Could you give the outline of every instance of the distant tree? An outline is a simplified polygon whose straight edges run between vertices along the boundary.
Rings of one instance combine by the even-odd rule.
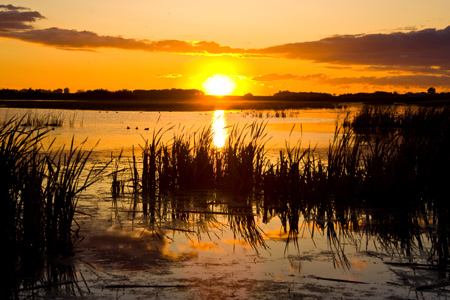
[[[427,93],[430,95],[432,95],[436,93],[436,89],[434,87],[430,87],[429,89],[428,87]]]

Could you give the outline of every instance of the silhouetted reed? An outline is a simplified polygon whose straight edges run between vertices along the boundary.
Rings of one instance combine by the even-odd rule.
[[[38,127],[48,127],[46,126],[54,127],[59,127],[63,126],[65,117],[63,113],[62,112],[58,113],[53,112],[43,115],[38,114],[37,112],[33,113],[30,110],[25,116],[25,117],[21,123],[21,125],[25,126]]]
[[[275,163],[267,159],[265,123],[254,123],[243,126],[236,125],[230,128],[230,133],[223,149],[213,147],[211,127],[188,134],[182,131],[167,143],[161,143],[161,135],[167,131],[155,131],[152,141],[146,143],[143,149],[143,168],[142,179],[139,184],[151,197],[180,191],[215,190],[230,194],[245,196],[253,195],[263,212],[263,222],[267,222],[272,217],[278,215],[288,235],[288,240],[298,247],[297,238],[300,234],[300,217],[312,225],[312,235],[316,231],[327,236],[336,266],[345,267],[349,265],[343,250],[343,241],[357,243],[357,235],[376,236],[380,244],[405,254],[424,249],[423,233],[431,240],[430,261],[435,262],[444,271],[449,263],[450,234],[445,216],[449,208],[447,202],[450,162],[450,108],[410,108],[400,113],[394,108],[385,107],[377,108],[366,107],[353,118],[349,115],[337,123],[334,138],[330,143],[327,154],[321,157],[311,145],[303,149],[300,140],[292,146],[288,141]],[[229,220],[233,229],[252,245],[264,246],[261,236],[253,226],[252,217],[240,216]],[[231,206],[229,211],[232,215],[236,210]]]
[[[450,110],[446,108],[410,108],[405,111],[404,115],[393,117],[395,110],[385,109],[386,118],[377,110],[377,122],[371,124],[373,130],[361,131],[347,125],[352,123],[346,120],[336,127],[335,138],[330,146],[326,160],[316,156],[310,148],[301,153],[298,149],[288,149],[280,155],[279,163],[268,168],[265,178],[267,182],[264,187],[264,206],[273,207],[280,212],[289,214],[283,219],[289,220],[289,231],[294,237],[298,232],[298,222],[295,222],[297,210],[318,229],[326,234],[337,260],[346,265],[336,230],[345,236],[347,241],[352,240],[354,235],[361,232],[374,237],[387,249],[395,249],[396,253],[407,255],[424,251],[424,232],[433,243],[428,258],[437,264],[440,270],[446,270],[449,263],[449,245],[450,234],[444,228],[449,225],[444,215],[448,208],[447,201],[449,193],[445,183],[450,179],[447,170],[450,166]],[[302,159],[291,159],[293,153]]]
[[[263,181],[263,174],[266,162],[266,154],[264,146],[267,140],[267,134],[265,130],[267,123],[255,123],[246,125],[240,128],[236,125],[231,128],[230,134],[222,153],[223,153],[221,165],[221,181],[217,183],[220,189],[239,194],[245,194],[260,188]]]
[[[112,183],[111,190],[113,197],[117,197],[122,194],[124,194],[125,184],[125,180],[123,179],[119,179],[119,175],[124,173],[127,169],[122,167],[121,169],[120,164],[120,162],[122,157],[123,151],[121,151],[118,157],[113,157],[111,154],[111,159],[110,161],[113,165],[113,169],[111,173],[109,175],[112,179]]]
[[[75,240],[78,238],[78,231],[72,226],[76,224],[74,218],[77,202],[77,195],[98,180],[102,169],[96,171],[93,166],[85,172],[86,166],[92,151],[83,151],[82,144],[76,148],[72,142],[69,149],[61,148],[55,151],[51,150],[51,141],[48,149],[44,149],[42,145],[48,131],[39,127],[23,128],[24,118],[18,120],[13,118],[5,122],[0,128],[0,176],[2,183],[0,187],[0,224],[2,232],[1,240],[6,250],[5,265],[2,271],[2,284],[6,284],[8,288],[5,292],[11,296],[16,293],[25,282],[34,282],[38,279],[42,280],[39,273],[46,263],[46,258],[70,254]],[[53,280],[52,277],[44,280]]]
[[[391,105],[387,106],[377,105],[378,106],[370,105],[364,105],[356,114],[351,122],[351,125],[354,130],[358,132],[377,129],[389,129],[391,130],[397,128],[401,125],[401,115],[398,111],[396,107]]]
[[[166,192],[178,190],[209,189],[220,189],[230,191],[237,194],[250,192],[262,183],[264,166],[266,161],[264,152],[265,124],[254,123],[240,128],[236,126],[232,127],[227,143],[223,149],[217,149],[213,144],[213,135],[211,127],[207,127],[200,130],[189,133],[182,132],[176,133],[171,141],[167,143],[161,143],[161,136],[174,127],[170,127],[165,130],[155,130],[151,141],[146,140],[143,148],[143,156],[142,178],[139,182],[144,194],[154,195],[158,192]]]

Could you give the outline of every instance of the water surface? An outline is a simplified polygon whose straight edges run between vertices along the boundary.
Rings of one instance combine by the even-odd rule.
[[[417,287],[441,280],[438,273],[426,268],[417,268],[418,264],[426,265],[428,254],[424,251],[404,252],[401,246],[388,245],[378,234],[377,222],[363,221],[367,213],[356,209],[346,213],[354,215],[361,229],[345,227],[336,218],[326,221],[319,210],[303,211],[301,207],[281,207],[272,205],[259,196],[233,196],[211,191],[199,191],[195,193],[176,193],[148,199],[133,194],[127,184],[123,193],[113,197],[111,190],[111,178],[106,175],[104,179],[91,187],[79,198],[77,220],[80,230],[74,261],[77,284],[72,290],[79,298],[128,299],[270,299],[283,298],[318,299],[381,299],[392,297],[400,299],[419,298],[446,298],[447,290],[417,291]],[[85,149],[94,148],[94,162],[101,163],[122,152],[121,166],[127,169],[134,153],[139,161],[141,154],[140,146],[160,129],[167,130],[162,141],[169,143],[175,133],[193,134],[211,124],[216,133],[215,145],[220,147],[229,133],[231,126],[244,126],[253,122],[266,122],[267,135],[266,148],[271,159],[276,160],[278,151],[285,148],[287,142],[293,144],[301,139],[302,145],[316,147],[318,152],[326,150],[334,135],[336,122],[348,112],[353,112],[358,108],[350,107],[342,109],[317,109],[282,111],[141,112],[38,110],[0,109],[0,116],[19,116],[27,113],[37,115],[58,114],[64,118],[64,126],[51,128],[49,140],[55,139],[54,147],[68,146],[73,137],[76,145],[87,139]],[[130,177],[127,170],[119,174],[124,178]],[[424,235],[425,249],[429,248]],[[62,297],[59,289],[56,297]]]

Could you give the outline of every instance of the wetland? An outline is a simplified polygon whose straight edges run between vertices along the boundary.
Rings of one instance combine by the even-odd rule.
[[[448,190],[450,159],[450,112],[447,107],[387,106],[370,106],[355,103],[338,107],[276,110],[150,111],[65,110],[1,108],[2,130],[2,198],[2,238],[8,250],[2,282],[8,283],[5,295],[14,299],[46,298],[61,299],[272,299],[280,298],[317,299],[447,299],[449,290],[448,270],[450,233]]]

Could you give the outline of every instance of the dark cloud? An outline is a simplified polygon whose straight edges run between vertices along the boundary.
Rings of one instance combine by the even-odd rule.
[[[28,8],[10,5],[0,5],[0,32],[8,32],[16,30],[24,30],[33,28],[34,27],[28,23],[36,22],[39,19],[45,18],[39,12],[31,11],[30,12]]]
[[[419,29],[417,26],[406,26],[404,27],[399,27],[394,30],[398,31],[415,31]]]
[[[8,10],[14,11],[19,10],[29,10],[29,8],[17,6],[14,6],[10,4],[8,5],[0,5],[0,9],[2,8]]]
[[[362,72],[367,71],[382,71],[387,72],[393,74],[400,74],[407,75],[412,74],[423,75],[438,74],[450,76],[450,70],[445,70],[439,67],[421,66],[367,66],[357,70]]]
[[[332,85],[340,85],[363,84],[379,86],[401,86],[406,88],[409,87],[423,88],[424,89],[430,86],[441,87],[450,87],[450,76],[420,75],[403,75],[403,76],[369,77],[361,76],[363,77],[352,77],[330,78],[324,78],[320,83]]]
[[[296,75],[294,74],[278,74],[270,73],[272,74],[259,75],[252,78],[255,81],[266,81],[289,80],[309,81],[312,84],[323,84],[335,86],[348,86],[356,84],[359,85],[368,85],[384,87],[389,86],[400,86],[406,88],[411,87],[422,88],[426,88],[430,86],[441,87],[450,87],[450,76],[442,75],[434,75],[430,74],[424,75],[401,75],[377,77],[373,76],[349,77],[331,77],[324,74]]]
[[[251,80],[258,81],[268,81],[289,80],[301,80],[305,81],[318,80],[326,78],[326,75],[322,74],[315,74],[300,76],[302,75],[286,74],[278,74],[273,73],[269,74],[254,76]]]
[[[118,36],[101,36],[96,33],[89,31],[82,31],[62,29],[54,27],[40,30],[30,30],[19,32],[12,32],[0,34],[0,36],[61,48],[66,49],[72,49],[86,50],[96,48],[114,48],[132,50],[141,50],[155,52],[188,53],[199,54],[212,54],[235,53],[242,53],[243,49],[233,49],[227,46],[222,46],[214,42],[191,42],[176,40],[170,40],[154,41],[129,39]]]
[[[316,41],[279,45],[258,50],[258,53],[293,59],[300,59],[323,63],[358,65],[409,66],[437,66],[450,71],[450,26],[444,29],[425,29],[420,31],[402,32],[397,32],[389,34],[345,35],[334,36]]]
[[[326,63],[330,67],[362,66],[366,68],[385,68],[395,70],[429,70],[437,74],[447,74],[450,70],[450,26],[443,29],[428,29],[382,34],[338,35],[315,41],[278,45],[261,49],[248,49],[234,48],[207,41],[193,42],[177,40],[168,40],[154,41],[125,38],[118,36],[103,36],[91,31],[83,31],[63,29],[54,27],[40,30],[32,28],[31,23],[44,17],[38,12],[29,11],[27,8],[10,5],[0,5],[0,37],[10,38],[70,50],[86,50],[90,51],[100,48],[112,48],[158,52],[204,55],[232,55],[246,57],[268,57],[307,60],[319,63]],[[290,74],[280,75],[271,74],[258,77],[253,80],[266,81],[289,79]],[[401,29],[415,29],[414,26]]]

